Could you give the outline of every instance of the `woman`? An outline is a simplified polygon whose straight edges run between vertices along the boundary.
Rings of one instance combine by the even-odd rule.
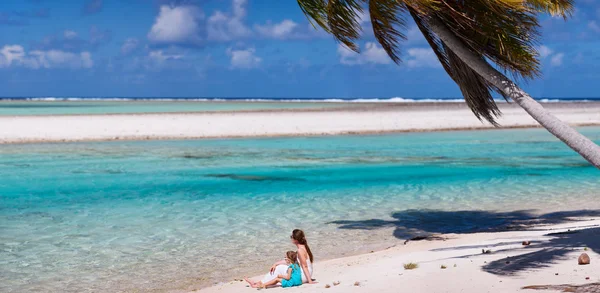
[[[312,264],[314,259],[305,237],[304,232],[299,229],[295,229],[290,237],[292,242],[297,248],[298,262],[300,266],[302,278],[302,282],[310,284],[317,283],[312,280],[313,269]],[[273,264],[270,270],[261,281],[264,284],[272,280],[277,278],[277,276],[286,274],[288,267],[284,259]],[[246,278],[244,279],[252,286],[259,283]]]

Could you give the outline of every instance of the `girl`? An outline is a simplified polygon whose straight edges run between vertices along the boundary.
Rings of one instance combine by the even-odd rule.
[[[290,237],[291,242],[297,247],[297,251],[298,257],[297,261],[300,267],[301,271],[302,279],[303,283],[313,284],[317,283],[312,279],[313,273],[313,268],[312,264],[314,259],[311,251],[303,231],[299,229],[294,229]],[[285,274],[287,270],[287,266],[285,261],[279,261],[274,263],[269,272],[265,276],[262,280],[262,283],[266,283],[276,278],[278,274]]]
[[[312,264],[314,260],[313,255],[308,244],[305,234],[301,229],[294,229],[290,237],[291,242],[297,247],[297,262],[300,266],[302,281],[303,283],[316,284],[317,282],[313,280],[313,268]],[[287,273],[288,266],[286,260],[275,262],[269,272],[265,275],[261,281],[263,283],[267,283],[277,278],[278,275]],[[246,280],[251,286],[257,282],[245,278]]]
[[[254,282],[246,278],[246,281],[250,284],[252,288],[265,289],[269,286],[277,285],[275,284],[280,283],[283,288],[303,285],[302,284],[302,280],[300,267],[297,262],[298,254],[293,251],[287,251],[285,260],[288,266],[286,275],[279,274],[273,279],[265,283],[261,282]]]

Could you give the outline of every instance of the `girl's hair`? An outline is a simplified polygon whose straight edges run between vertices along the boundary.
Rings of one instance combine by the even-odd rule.
[[[294,251],[287,251],[286,254],[286,256],[290,261],[293,264],[297,263],[297,261],[298,253]]]
[[[292,239],[296,240],[299,244],[301,244],[305,246],[311,262],[313,262],[313,255],[306,240],[305,235],[303,231],[299,229],[294,229],[292,233]]]

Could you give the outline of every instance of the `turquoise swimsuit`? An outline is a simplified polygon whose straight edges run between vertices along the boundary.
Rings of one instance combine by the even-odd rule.
[[[289,287],[298,286],[302,285],[302,279],[301,272],[300,268],[298,264],[293,264],[288,267],[288,268],[292,268],[292,270],[291,275],[289,280],[282,279],[281,282],[281,286],[284,288]]]

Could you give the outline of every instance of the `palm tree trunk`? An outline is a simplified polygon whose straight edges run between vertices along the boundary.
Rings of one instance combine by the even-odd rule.
[[[434,16],[427,20],[431,30],[436,33],[443,43],[449,48],[470,67],[485,79],[500,89],[505,95],[513,100],[535,119],[539,123],[555,136],[565,143],[593,165],[600,169],[600,147],[564,122],[558,119],[503,74],[494,68],[487,62],[476,55],[468,48],[452,33],[447,28],[439,19]]]

